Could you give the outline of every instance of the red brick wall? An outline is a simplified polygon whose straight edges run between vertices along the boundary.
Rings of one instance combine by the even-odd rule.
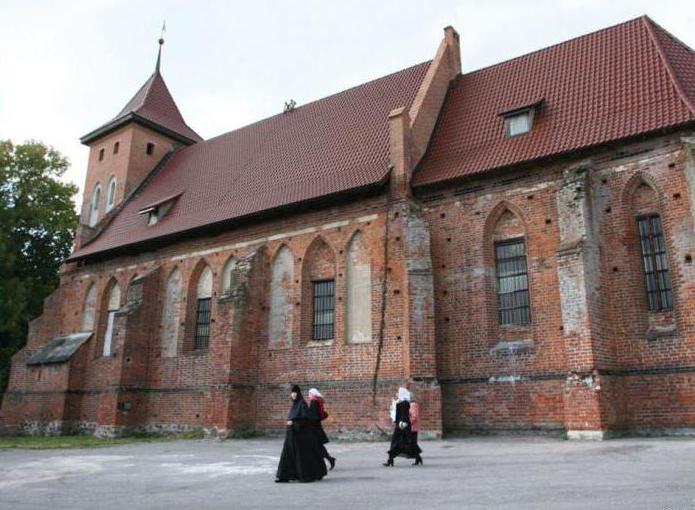
[[[92,143],[90,149],[80,220],[81,225],[88,223],[93,191],[98,182],[101,186],[101,194],[99,214],[99,220],[103,219],[107,195],[107,185],[113,175],[117,181],[115,206],[139,185],[166,153],[174,147],[174,143],[169,139],[147,128],[131,123]],[[147,143],[154,143],[154,149],[151,155],[146,154]],[[99,152],[104,149],[104,158],[99,162]],[[118,153],[114,154],[114,146],[117,142],[119,146]]]
[[[388,407],[400,383],[409,385],[421,406],[423,430],[560,429],[685,428],[694,426],[695,320],[691,305],[695,296],[694,252],[693,208],[686,180],[691,165],[678,138],[665,137],[593,154],[576,200],[584,205],[582,224],[594,251],[582,256],[582,248],[564,246],[560,225],[574,220],[567,201],[568,171],[576,167],[578,159],[499,173],[417,194],[413,202],[380,196],[262,221],[206,238],[183,240],[156,251],[63,269],[60,289],[47,300],[43,316],[32,323],[27,348],[15,356],[10,385],[0,416],[5,425],[58,420],[85,428],[142,427],[159,430],[203,427],[222,434],[234,429],[282,429],[288,407],[289,385],[316,386],[327,396],[329,433],[389,430]],[[669,314],[647,311],[635,228],[634,209],[654,208],[654,202],[633,195],[640,178],[656,190],[668,247],[675,307]],[[526,239],[532,322],[524,327],[498,325],[493,241],[521,235]],[[357,231],[362,232],[372,266],[372,342],[349,343],[345,334],[346,267],[349,242]],[[23,362],[28,355],[56,335],[80,331],[85,293],[93,281],[96,285],[98,309],[94,337],[43,383]],[[268,335],[271,263],[282,244],[292,251],[294,282],[289,282],[294,316],[291,343],[270,346]],[[191,336],[197,276],[206,263],[213,272],[212,333],[208,352],[193,352],[186,342]],[[335,339],[311,342],[311,280],[331,276],[336,280]],[[160,327],[167,278],[175,266],[181,271],[183,292],[177,357],[162,357]],[[111,357],[101,357],[107,291],[115,280],[124,295],[135,274],[141,302],[126,304],[117,317]],[[230,255],[240,261],[234,293],[224,293],[221,273]],[[576,278],[572,271],[585,271],[586,296],[560,284],[561,273]],[[570,333],[565,306],[584,306],[590,315]],[[579,250],[579,255],[559,255],[569,248]]]

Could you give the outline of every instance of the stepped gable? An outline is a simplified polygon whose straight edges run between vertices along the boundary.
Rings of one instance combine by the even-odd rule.
[[[625,138],[671,128],[695,121],[695,53],[650,19],[645,16],[501,63],[460,76],[449,92],[427,152],[414,176],[414,186],[423,186],[473,175],[490,170],[570,152]],[[510,138],[505,135],[503,111],[540,102],[530,134]]]

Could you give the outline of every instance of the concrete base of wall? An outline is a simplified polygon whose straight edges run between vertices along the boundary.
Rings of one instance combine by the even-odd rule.
[[[474,436],[515,436],[524,437],[528,436],[535,437],[552,437],[560,439],[566,437],[566,430],[559,428],[538,428],[521,428],[499,429],[482,429],[478,428],[462,429],[457,429],[447,430],[444,434],[444,438],[450,438]]]
[[[607,439],[607,431],[601,430],[567,430],[566,435],[567,439],[571,440],[594,441],[602,440]]]

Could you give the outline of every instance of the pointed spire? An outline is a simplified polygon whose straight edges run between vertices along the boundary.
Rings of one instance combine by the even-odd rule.
[[[160,73],[160,67],[162,47],[165,41],[164,40],[164,33],[166,32],[166,28],[165,21],[163,21],[160,37],[158,41],[159,46],[157,59],[156,64],[156,70],[155,68],[156,73]]]
[[[164,42],[165,23],[163,24],[161,36],[158,41],[159,47],[155,70],[121,111],[110,121],[79,139],[83,143],[88,144],[106,134],[132,121],[142,124],[186,145],[202,141],[201,137],[186,124],[160,73],[161,57],[162,46]]]

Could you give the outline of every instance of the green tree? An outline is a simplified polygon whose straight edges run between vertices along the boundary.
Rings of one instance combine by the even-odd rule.
[[[58,269],[71,250],[77,222],[72,196],[78,191],[76,185],[63,183],[59,179],[68,168],[68,161],[57,151],[38,142],[30,141],[20,145],[0,140],[0,394],[5,390],[9,373],[11,356],[25,344],[29,321],[41,314],[43,299],[55,289],[58,283]]]

